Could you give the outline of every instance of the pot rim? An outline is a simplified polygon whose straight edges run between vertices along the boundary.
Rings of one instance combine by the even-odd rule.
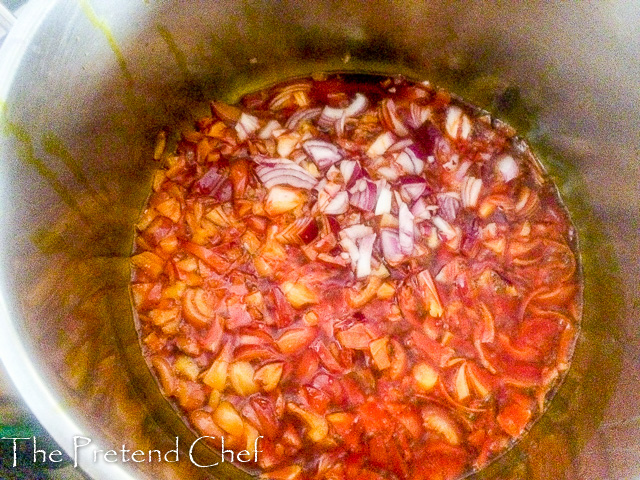
[[[20,318],[18,306],[11,308],[6,292],[0,292],[0,329],[3,333],[0,337],[0,358],[14,386],[27,406],[62,449],[75,461],[73,453],[73,435],[88,436],[92,433],[73,418],[72,414],[52,392],[47,383],[31,360],[28,349],[23,343],[15,322]],[[31,0],[21,8],[19,16],[0,47],[0,109],[7,98],[24,57],[48,15],[58,4],[59,0]],[[78,455],[76,466],[93,479],[109,479],[136,480],[134,476],[120,463],[110,464],[103,461],[92,462],[91,455]],[[104,449],[99,440],[89,437],[94,450]],[[6,278],[6,273],[0,263],[0,278]],[[0,118],[7,113],[0,110]]]

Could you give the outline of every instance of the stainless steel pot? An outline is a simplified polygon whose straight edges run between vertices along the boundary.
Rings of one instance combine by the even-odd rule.
[[[640,479],[639,313],[640,119],[640,5],[632,2],[483,2],[409,1],[331,2],[262,1],[134,2],[123,0],[32,0],[25,6],[0,51],[0,348],[3,362],[24,399],[57,441],[74,457],[74,436],[88,437],[93,443],[79,450],[79,467],[95,479],[232,477],[236,473],[227,466],[198,469],[188,458],[188,447],[194,438],[163,400],[140,355],[127,292],[132,226],[148,192],[153,138],[160,127],[173,127],[190,120],[204,99],[217,98],[233,102],[242,93],[289,76],[329,70],[399,73],[445,86],[515,125],[525,134],[557,180],[580,232],[586,276],[584,326],[571,372],[547,413],[522,442],[479,476],[485,478]],[[160,449],[163,453],[175,447],[175,436],[181,441],[181,462],[94,462],[90,449]]]

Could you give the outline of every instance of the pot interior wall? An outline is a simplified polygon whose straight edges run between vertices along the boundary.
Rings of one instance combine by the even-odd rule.
[[[400,73],[447,87],[508,121],[525,134],[557,180],[581,235],[586,279],[584,329],[571,373],[546,416],[521,444],[481,475],[486,478],[640,478],[640,400],[636,393],[640,337],[634,319],[640,314],[638,253],[640,106],[639,21],[640,7],[625,2],[594,5],[539,2],[500,4],[481,2],[311,2],[159,2],[42,0],[29,3],[3,48],[0,67],[0,171],[1,221],[0,281],[6,314],[0,321],[10,334],[1,348],[25,350],[27,357],[5,352],[2,359],[35,413],[58,409],[60,418],[40,418],[64,447],[72,451],[72,436],[81,433],[112,449],[124,444],[145,450],[174,448],[176,434],[187,447],[194,438],[164,401],[141,358],[127,292],[133,225],[148,193],[153,162],[150,154],[157,131],[190,122],[210,97],[234,102],[241,94],[287,77],[331,70]],[[204,478],[211,474],[224,479],[235,474],[230,468],[197,469],[189,462],[107,466],[81,457],[82,467],[95,478]],[[66,418],[77,431],[69,432],[59,425]]]

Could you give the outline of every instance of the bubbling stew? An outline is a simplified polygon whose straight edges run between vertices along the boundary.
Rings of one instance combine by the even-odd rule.
[[[143,351],[163,391],[194,430],[215,445],[257,453],[255,467],[264,479],[454,479],[482,467],[517,441],[541,414],[569,365],[581,318],[581,283],[576,234],[554,186],[526,144],[510,128],[441,89],[401,78],[327,75],[287,82],[244,96],[236,106],[212,101],[210,114],[183,133],[175,151],[167,154],[162,133],[153,156],[163,164],[154,174],[150,198],[138,222],[132,261],[131,289]]]

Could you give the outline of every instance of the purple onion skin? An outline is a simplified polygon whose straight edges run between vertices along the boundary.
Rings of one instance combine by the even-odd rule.
[[[434,154],[436,144],[438,139],[442,137],[442,134],[438,128],[430,122],[428,121],[421,126],[413,131],[413,136],[415,143],[414,145],[410,147],[418,157],[424,160],[429,156]]]
[[[312,242],[319,234],[319,230],[318,223],[314,217],[307,225],[299,234],[300,239],[303,243],[308,244]]]

